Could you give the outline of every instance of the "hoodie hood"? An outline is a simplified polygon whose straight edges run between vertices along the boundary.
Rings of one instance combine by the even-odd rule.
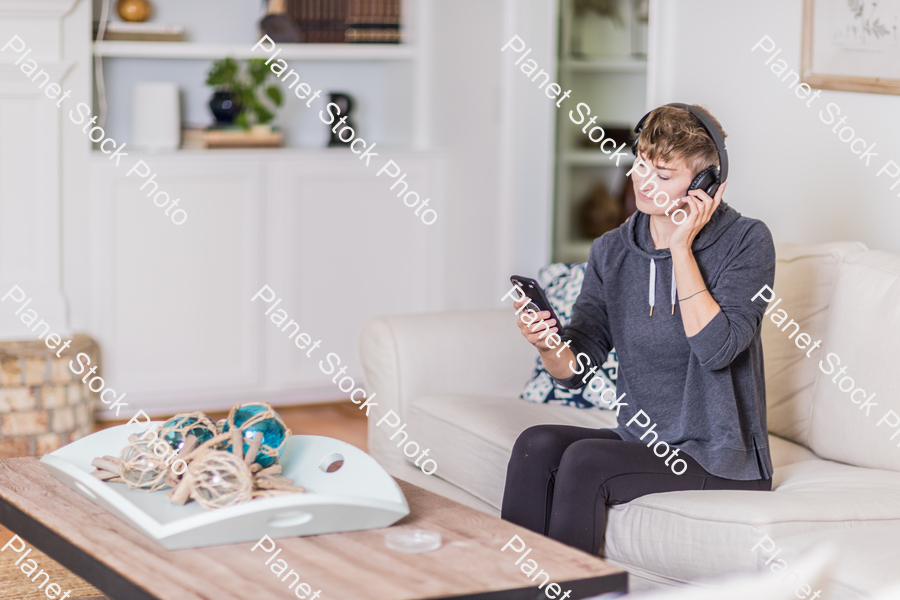
[[[649,215],[637,210],[618,230],[626,248],[630,251],[636,252],[648,259],[670,258],[670,249],[655,249],[649,227]],[[693,241],[692,250],[698,252],[708,247],[718,240],[727,230],[732,225],[741,217],[740,213],[722,201],[708,222]]]

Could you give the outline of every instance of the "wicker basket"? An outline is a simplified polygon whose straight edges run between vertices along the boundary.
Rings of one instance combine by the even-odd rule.
[[[69,363],[80,351],[90,355],[92,365],[100,364],[99,348],[92,338],[85,335],[77,335],[72,338],[72,344],[57,356],[58,349],[50,350],[42,340],[23,342],[0,342],[0,459],[24,456],[42,456],[70,442],[90,434],[93,429],[93,404],[98,396],[69,369]]]

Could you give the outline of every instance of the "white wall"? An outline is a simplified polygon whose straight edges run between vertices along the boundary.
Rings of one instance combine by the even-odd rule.
[[[731,168],[726,200],[743,214],[766,221],[777,242],[816,243],[839,240],[860,240],[873,249],[900,252],[897,223],[900,218],[900,185],[892,193],[887,175],[876,178],[876,173],[890,158],[900,165],[900,96],[825,91],[809,108],[763,64],[769,56],[749,50],[766,34],[782,48],[780,55],[792,69],[800,70],[802,0],[657,0],[654,14],[659,20],[651,39],[650,106],[676,101],[703,104],[721,121],[726,131]],[[868,143],[875,142],[876,157],[867,168],[818,117],[829,101],[838,104],[849,125]]]
[[[443,217],[447,219],[445,226],[445,308],[458,309],[494,306],[509,286],[508,279],[511,274],[532,275],[550,259],[554,104],[514,66],[513,54],[499,50],[516,33],[534,49],[530,56],[551,71],[556,69],[556,1],[541,0],[434,0],[432,8],[432,32],[429,50],[431,58],[432,142],[449,160]]]
[[[502,239],[501,256],[496,287],[504,293],[509,289],[508,278],[513,274],[536,276],[537,269],[549,263],[551,258],[553,175],[556,118],[559,110],[552,99],[514,64],[519,57],[508,50],[503,53],[500,65],[504,94],[501,98],[501,124],[502,148],[501,163],[505,168],[501,180],[501,210],[505,215],[507,229]],[[505,0],[503,47],[517,34],[532,51],[528,56],[549,73],[557,73],[557,53],[559,2],[555,0]],[[560,81],[558,75],[550,81]]]
[[[445,232],[446,308],[468,308],[484,305],[491,287],[498,246],[498,159],[499,155],[498,74],[499,52],[492,51],[500,32],[500,2],[496,0],[437,0],[433,3],[430,44],[432,80],[432,142],[437,149],[445,152],[448,159],[447,184],[443,214]]]
[[[89,164],[91,144],[81,129],[72,123],[67,113],[62,117],[60,150],[62,179],[61,194],[62,236],[62,284],[69,311],[69,327],[74,331],[87,331],[91,318],[90,280],[93,275],[90,260],[90,200],[89,187],[90,173]],[[74,65],[68,78],[71,82],[72,98],[90,105],[92,96],[91,73],[93,66],[91,55],[91,39],[83,33],[89,26],[90,3],[85,0],[79,0],[63,22],[62,37],[67,50],[73,57]]]

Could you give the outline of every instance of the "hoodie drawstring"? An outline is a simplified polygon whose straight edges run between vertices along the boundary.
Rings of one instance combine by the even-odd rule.
[[[671,284],[671,315],[674,315],[674,311],[677,295],[676,283],[674,267],[674,260],[672,265]]]
[[[651,258],[650,272],[649,291],[650,317],[652,316],[655,303],[655,293],[656,269],[655,260]],[[671,282],[671,314],[674,315],[674,309],[677,296],[677,292],[674,269],[674,262],[673,260]]]

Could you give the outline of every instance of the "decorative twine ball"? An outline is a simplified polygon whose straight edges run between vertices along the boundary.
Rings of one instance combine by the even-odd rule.
[[[206,510],[226,507],[252,499],[253,489],[253,477],[247,464],[230,452],[214,450],[191,462],[188,471],[193,481],[193,487],[190,496]]]
[[[152,11],[152,6],[148,0],[119,0],[116,6],[117,13],[123,20],[131,22],[142,22],[149,18]]]
[[[283,451],[286,439],[292,434],[280,417],[268,403],[250,403],[233,407],[224,426],[222,431],[227,432],[236,427],[241,430],[244,442],[242,455],[245,457],[250,448],[250,441],[261,435],[262,441],[259,450],[253,460],[264,468],[271,466],[280,456]],[[226,441],[222,449],[231,450],[231,441]]]
[[[185,439],[192,434],[197,440],[196,447],[209,440],[218,433],[215,424],[208,417],[199,412],[177,414],[163,425],[158,432],[158,436],[166,441],[173,450],[179,451],[183,448]]]
[[[121,476],[129,488],[147,491],[155,491],[165,486],[168,467],[160,456],[155,454],[148,441],[138,440],[126,445],[120,454],[121,466]]]

